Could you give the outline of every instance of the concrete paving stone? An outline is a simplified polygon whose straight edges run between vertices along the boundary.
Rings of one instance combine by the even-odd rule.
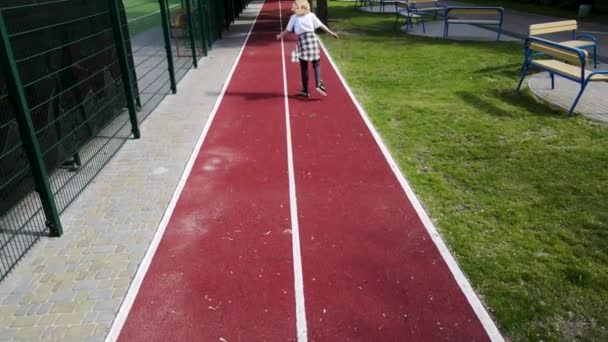
[[[78,303],[70,302],[57,302],[51,307],[50,312],[53,313],[64,314],[68,313],[72,313],[75,309]]]
[[[83,341],[86,342],[103,342],[105,341],[105,337],[103,336],[89,336]]]
[[[18,316],[20,317],[15,317],[9,326],[12,328],[18,328],[31,326],[35,326],[38,321],[40,320],[40,316]]]
[[[111,253],[115,252],[116,246],[112,245],[109,245],[110,241],[103,240],[105,241],[102,244],[100,241],[94,242],[90,245],[93,247],[91,251],[92,254]]]
[[[34,304],[30,304],[30,310],[25,314],[29,316],[36,315],[39,309],[43,304],[36,303]]]
[[[53,294],[49,299],[50,302],[70,302],[74,301],[76,295],[76,291],[72,290],[64,290]]]
[[[95,311],[91,311],[86,313],[83,319],[83,323],[91,323],[96,322],[99,312]]]
[[[44,314],[46,315],[41,315],[41,317],[37,324],[39,326],[48,326],[52,325],[56,322],[60,315],[61,314]]]
[[[80,312],[73,312],[75,313],[70,313],[60,314],[56,321],[55,320],[55,325],[60,326],[64,326],[64,325],[68,326],[73,325],[80,324],[84,316],[84,313]]]
[[[68,266],[66,270],[66,272],[72,273],[76,273],[79,269],[79,265],[75,264],[77,263],[71,263],[73,264],[68,264]]]
[[[94,307],[93,309],[94,311],[109,312],[116,312],[123,300],[111,299],[110,300],[106,300],[97,302]]]
[[[42,278],[39,281],[39,283],[46,283],[50,281],[50,280],[54,278],[52,277],[55,275],[51,274],[44,274]]]
[[[66,326],[56,326],[54,329],[52,334],[51,337],[54,340],[58,340],[56,341],[62,340],[66,333],[68,329],[68,327]]]
[[[98,287],[98,290],[103,289],[108,289],[112,288],[114,283],[114,279],[106,279],[101,281]]]
[[[96,291],[89,293],[88,299],[94,300],[107,299],[111,299],[114,291],[113,289],[97,289]]]
[[[95,320],[96,323],[105,322],[111,322],[114,320],[115,314],[114,312],[108,311],[97,311],[98,314]]]
[[[95,326],[94,324],[85,324],[87,325],[73,326],[69,327],[64,338],[69,340],[73,340],[80,341],[84,340],[86,337],[91,336],[94,330]]]
[[[99,280],[95,280],[88,279],[84,280],[78,281],[74,287],[75,290],[89,289],[93,289],[97,288],[100,281]]]
[[[100,322],[96,323],[95,328],[93,335],[98,336],[96,335],[101,335],[106,336],[110,328],[110,325],[112,321],[111,320],[109,321]]]
[[[51,339],[54,328],[55,327],[49,326],[48,327],[44,327],[44,330],[40,337],[41,340],[47,340]]]
[[[46,259],[40,256],[37,256],[32,262],[31,264],[35,266],[39,265],[41,263]]]
[[[35,304],[28,304],[26,305],[22,305],[15,311],[14,315],[17,316],[26,316],[27,314],[32,308]]]
[[[0,327],[5,327],[9,325],[15,317],[14,314],[15,309],[11,308],[10,311],[7,306],[0,306]]]
[[[120,289],[124,288],[128,288],[131,283],[132,280],[131,277],[120,277],[116,279],[114,284],[113,287],[116,288]]]
[[[111,269],[102,269],[96,273],[95,278],[97,280],[104,280],[110,278],[111,278],[113,273]]]
[[[123,288],[125,289],[115,289],[115,290],[112,296],[113,299],[122,300],[125,296],[127,292],[127,288]]]
[[[15,338],[19,340],[30,341],[41,340],[41,336],[45,330],[47,328],[43,327],[39,327],[30,326],[26,327],[20,328]]]
[[[23,293],[13,293],[9,295],[8,295],[2,303],[4,305],[8,305],[19,304],[22,299],[24,295]]]
[[[44,304],[40,304],[37,309],[36,312],[37,315],[43,315],[48,313],[53,304],[54,303],[42,303]]]
[[[18,333],[18,329],[10,328],[6,328],[8,329],[1,329],[0,332],[0,341],[6,341],[13,340],[17,334]]]
[[[87,312],[92,311],[96,303],[94,300],[85,300],[80,302],[79,302],[75,310],[77,312],[84,313],[82,312]]]

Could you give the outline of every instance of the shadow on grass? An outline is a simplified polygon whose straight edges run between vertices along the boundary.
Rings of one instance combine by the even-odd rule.
[[[560,119],[567,119],[568,117],[563,110],[552,108],[548,105],[538,101],[531,96],[528,91],[518,92],[514,90],[495,90],[489,93],[489,95],[508,105],[517,107],[519,110],[508,110],[499,107],[495,104],[485,99],[477,93],[465,92],[456,92],[457,96],[470,105],[483,111],[491,115],[499,117],[519,117],[528,113],[536,116]]]
[[[512,64],[507,64],[496,66],[478,69],[472,70],[472,74],[484,74],[505,76],[510,78],[514,78],[517,81],[521,75],[521,63],[510,63]]]

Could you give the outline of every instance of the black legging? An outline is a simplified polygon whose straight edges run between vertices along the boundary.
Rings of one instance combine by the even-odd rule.
[[[300,59],[300,64],[302,84],[302,90],[306,92],[308,92],[308,82],[309,78],[308,67],[308,61]],[[319,86],[321,82],[320,75],[320,60],[314,60],[316,61],[312,61],[315,76],[316,86]]]

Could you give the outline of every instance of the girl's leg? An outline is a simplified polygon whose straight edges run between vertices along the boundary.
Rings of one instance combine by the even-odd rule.
[[[318,88],[322,83],[322,81],[320,77],[320,60],[316,60],[312,62],[314,69],[314,73],[315,77],[316,85]]]
[[[320,74],[320,60],[317,60],[312,62],[313,64],[315,77],[316,85],[316,89],[321,95],[326,96],[326,90],[321,79]]]
[[[302,91],[306,93],[308,93],[308,81],[309,77],[308,70],[308,62],[305,60],[299,59],[301,72],[302,87]]]

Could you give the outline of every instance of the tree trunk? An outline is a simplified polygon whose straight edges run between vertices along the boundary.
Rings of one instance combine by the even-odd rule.
[[[317,0],[316,14],[319,19],[326,25],[328,25],[328,5],[327,0]]]

